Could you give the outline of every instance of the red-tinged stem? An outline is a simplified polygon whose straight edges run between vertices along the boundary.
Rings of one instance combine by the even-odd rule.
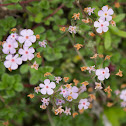
[[[25,4],[35,1],[41,1],[39,0],[26,0],[28,1],[23,1],[16,3],[10,3],[4,4],[0,4],[0,6],[5,6],[19,4],[17,3],[21,4]]]
[[[60,9],[64,7],[64,4],[62,4],[55,10],[54,11],[54,12],[45,18],[44,21],[45,21],[49,18],[56,14]],[[42,23],[35,25],[32,29],[32,30],[41,25]]]

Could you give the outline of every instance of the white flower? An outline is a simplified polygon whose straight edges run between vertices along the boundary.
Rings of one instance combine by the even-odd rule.
[[[103,5],[102,10],[98,11],[98,16],[100,16],[100,19],[105,21],[105,18],[107,22],[108,21],[112,20],[112,16],[110,15],[113,15],[114,11],[110,8],[109,10],[108,7],[109,6],[104,6]]]
[[[51,89],[54,89],[56,86],[54,82],[50,82],[50,80],[49,79],[45,79],[44,82],[44,84],[41,83],[39,86],[41,88],[40,92],[43,94],[48,94],[49,95],[53,94],[54,91]]]
[[[63,97],[66,97],[68,94],[67,88],[63,89],[61,86],[61,90],[60,94],[63,94]]]
[[[126,101],[126,89],[124,90],[122,90],[120,94],[120,99],[123,99],[121,100]]]
[[[18,54],[14,55],[16,56],[8,55],[6,57],[6,61],[4,62],[4,66],[7,68],[12,68],[10,69],[14,70],[18,68],[18,65],[22,64],[22,59],[18,57]]]
[[[85,108],[83,109],[88,109],[88,108],[90,104],[87,99],[81,99],[79,103],[78,108],[80,109]]]
[[[121,102],[121,107],[126,107],[126,101],[122,101],[124,102]]]
[[[25,29],[20,32],[21,36],[18,37],[18,39],[20,43],[24,43],[24,46],[28,46],[28,47],[32,45],[32,42],[33,44],[36,40],[36,36],[32,34],[34,34],[34,32],[30,29]]]
[[[46,40],[41,41],[43,42],[39,41],[39,44],[40,46],[45,48],[47,44]]]
[[[18,39],[18,35],[15,33],[13,33],[9,35],[8,38],[9,39],[17,40]]]
[[[86,86],[83,84],[80,88],[80,92],[78,93],[81,93],[87,90]]]
[[[42,98],[42,100],[40,101],[42,101],[44,105],[49,105],[50,98],[49,100],[49,98],[45,99],[47,98]]]
[[[15,40],[11,39],[7,39],[5,43],[3,45],[3,49],[2,50],[4,54],[10,54],[8,53],[12,54],[16,53],[16,49],[14,49],[18,47],[18,44]]]
[[[109,22],[108,21],[104,21],[99,19],[99,21],[95,21],[94,23],[94,27],[99,27],[95,30],[99,33],[106,32],[108,31]]]
[[[87,67],[87,71],[88,69],[90,74],[92,72],[90,71],[95,71],[95,65],[93,66]]]
[[[89,16],[92,15],[90,14],[95,12],[92,12],[96,9],[94,8],[88,7],[87,10]]]
[[[64,113],[67,115],[71,115],[71,111],[70,113],[71,108],[69,108],[65,107],[65,109]]]
[[[78,95],[77,91],[78,93],[78,88],[75,86],[72,87],[67,89],[68,90],[68,94],[66,95],[73,97],[71,98],[73,99],[69,99],[67,100],[69,101],[73,101],[71,100],[74,99],[77,99]]]
[[[21,53],[22,57],[21,57],[23,61],[32,60],[34,58],[34,54],[33,54],[35,51],[33,47],[31,47],[29,48],[24,46],[24,48],[22,50],[20,47],[19,52],[20,55]]]
[[[68,32],[69,31],[71,33],[75,33],[76,35],[76,26],[69,26]]]
[[[60,81],[63,79],[60,77],[55,77],[56,84],[57,82],[59,85],[59,81]]]
[[[97,69],[96,71],[96,75],[97,75],[99,80],[103,81],[105,78],[108,79],[110,75],[108,67],[105,67],[105,69],[101,68],[102,69]]]

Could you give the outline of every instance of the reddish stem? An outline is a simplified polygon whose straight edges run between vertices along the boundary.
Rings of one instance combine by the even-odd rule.
[[[17,2],[20,4],[25,4],[35,1],[41,1],[39,0],[29,0],[25,1]],[[6,4],[0,4],[0,6],[5,6],[18,4],[16,3],[8,3]]]

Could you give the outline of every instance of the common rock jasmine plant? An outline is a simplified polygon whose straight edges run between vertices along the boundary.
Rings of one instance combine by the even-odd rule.
[[[106,86],[106,82],[113,76],[117,76],[122,77],[123,75],[122,71],[119,68],[119,72],[115,73],[112,73],[107,62],[111,59],[112,55],[107,55],[99,54],[95,51],[91,50],[94,54],[92,57],[88,57],[89,60],[93,60],[95,63],[90,66],[88,66],[84,56],[81,55],[80,50],[81,48],[81,52],[85,44],[81,44],[76,41],[78,34],[83,34],[79,27],[82,24],[86,24],[91,26],[92,31],[86,34],[90,35],[90,37],[94,37],[95,40],[98,35],[101,39],[103,35],[109,31],[109,26],[113,28],[116,24],[113,19],[114,12],[112,8],[107,5],[102,7],[97,14],[99,18],[94,18],[94,14],[95,8],[89,7],[83,9],[78,2],[77,4],[80,9],[79,12],[73,14],[73,17],[71,14],[71,24],[68,26],[62,26],[59,28],[61,33],[68,37],[69,41],[70,41],[83,65],[77,70],[82,71],[82,75],[77,75],[80,76],[84,75],[84,81],[82,81],[75,79],[72,80],[67,76],[54,75],[54,74],[48,71],[46,73],[42,73],[44,78],[44,80],[38,83],[34,88],[34,93],[28,92],[28,97],[32,99],[38,98],[39,102],[38,106],[41,109],[48,109],[51,105],[51,110],[55,115],[63,116],[61,115],[72,116],[74,119],[78,115],[83,113],[85,110],[89,113],[94,112],[95,114],[98,108],[95,106],[100,106],[99,98],[104,98],[100,100],[102,100],[105,106],[112,107],[115,103],[109,101],[113,97],[113,92],[111,88],[111,84]],[[44,64],[37,64],[36,58],[43,59],[43,55],[37,49],[45,49],[45,53],[47,47],[51,46],[49,39],[45,40],[44,39],[41,41],[39,40],[42,35],[38,35],[34,33],[32,29],[24,29],[20,31],[12,30],[11,34],[7,37],[6,41],[2,42],[2,53],[5,57],[4,60],[1,56],[1,60],[3,60],[4,65],[9,71],[13,71],[17,69],[25,62],[30,64],[31,69],[35,69],[35,71],[39,70],[39,67]],[[122,106],[126,112],[126,89],[120,90],[115,90],[116,98],[118,98],[118,101],[121,101],[121,108]],[[88,45],[88,41],[86,35],[82,35],[83,39],[87,41]],[[86,79],[86,76],[89,76],[89,79]],[[53,53],[52,56],[53,58]]]

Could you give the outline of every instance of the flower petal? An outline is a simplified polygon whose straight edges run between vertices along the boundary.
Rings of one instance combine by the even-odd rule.
[[[110,8],[108,11],[109,15],[113,15],[114,11]]]
[[[5,61],[4,64],[5,67],[8,68],[11,66],[11,62],[9,61]]]
[[[99,11],[98,12],[98,16],[103,16],[104,14],[105,13],[101,10]]]
[[[50,80],[49,79],[45,79],[44,81],[45,82],[43,83],[48,85],[50,82]]]
[[[49,95],[53,94],[54,91],[50,88],[47,90],[47,94]]]
[[[105,13],[108,9],[108,6],[103,6],[102,9]]]
[[[54,82],[51,82],[49,85],[50,88],[55,88],[56,86]]]
[[[24,42],[26,39],[24,37],[20,36],[18,38],[19,43],[24,43]]]
[[[104,75],[99,75],[98,78],[99,80],[103,81],[105,79]]]
[[[16,70],[18,67],[19,66],[15,63],[12,63],[11,68],[12,70]]]
[[[100,27],[95,30],[99,33],[102,33],[102,27]]]
[[[107,32],[108,31],[108,27],[104,26],[103,29],[104,32]]]
[[[33,35],[29,37],[30,40],[33,44],[36,40],[36,37],[37,36]]]
[[[46,94],[46,89],[44,88],[39,91],[43,94]]]

